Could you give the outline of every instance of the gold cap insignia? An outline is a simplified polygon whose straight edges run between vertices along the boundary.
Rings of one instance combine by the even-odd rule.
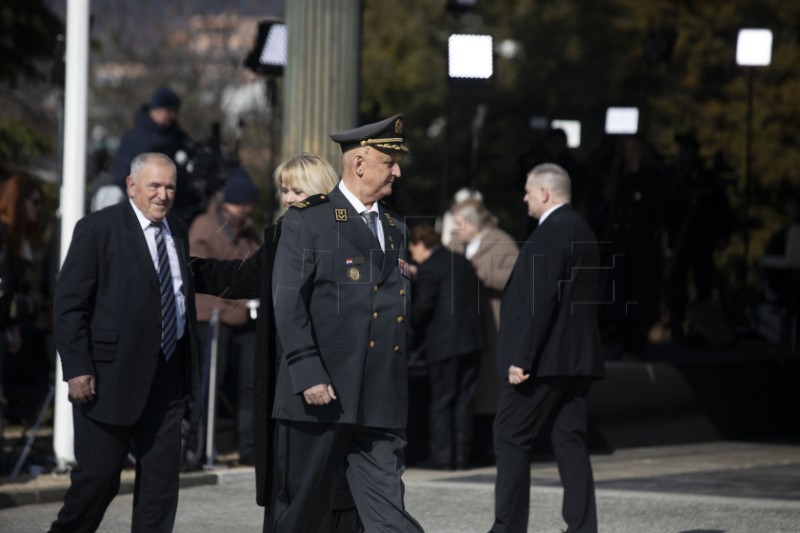
[[[403,118],[399,116],[395,122],[395,125],[394,129],[397,134],[402,134],[403,132]]]
[[[344,208],[336,208],[335,211],[335,215],[336,221],[342,222],[346,222],[348,221],[347,210]]]

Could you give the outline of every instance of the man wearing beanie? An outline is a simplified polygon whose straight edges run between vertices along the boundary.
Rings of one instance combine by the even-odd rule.
[[[188,136],[180,127],[177,119],[181,102],[180,98],[173,90],[166,86],[161,86],[154,91],[149,102],[142,105],[135,116],[135,126],[123,135],[114,162],[113,170],[114,182],[124,188],[125,184],[125,179],[129,173],[131,161],[139,154],[147,152],[155,152],[164,154],[174,160],[177,152],[185,149],[190,140]]]
[[[253,464],[253,382],[255,347],[255,323],[251,317],[245,300],[229,300],[199,293],[196,298],[198,327],[202,350],[207,350],[208,324],[215,307],[219,312],[218,386],[222,386],[227,372],[231,372],[236,384],[236,397],[229,400],[236,405],[237,446],[241,464]],[[222,200],[211,203],[207,211],[194,219],[189,232],[190,254],[195,257],[228,260],[243,260],[252,255],[260,245],[259,234],[252,226],[250,218],[257,202],[259,191],[243,168],[238,167],[228,170]]]

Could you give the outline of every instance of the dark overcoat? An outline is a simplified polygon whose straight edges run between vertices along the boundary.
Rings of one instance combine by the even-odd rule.
[[[483,317],[481,313],[481,284],[470,262],[462,255],[440,246],[433,250],[429,258],[418,266],[411,317],[413,345],[424,345],[426,361],[439,362],[453,357],[470,354],[484,349],[486,345]]]

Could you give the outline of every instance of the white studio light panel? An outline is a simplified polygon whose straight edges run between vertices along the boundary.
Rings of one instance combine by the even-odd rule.
[[[580,147],[581,137],[581,125],[580,121],[574,120],[570,120],[554,119],[551,123],[551,129],[562,129],[566,134],[568,147],[575,149]]]
[[[773,36],[771,31],[767,29],[741,29],[738,35],[736,53],[736,61],[739,66],[768,66],[771,61],[771,55]]]
[[[453,34],[448,38],[448,74],[450,78],[490,79],[493,74],[493,48],[492,37],[488,35]]]
[[[634,107],[609,107],[606,114],[605,131],[608,134],[636,134],[638,130],[639,112],[638,108]]]
[[[281,23],[276,23],[271,26],[259,59],[260,63],[264,65],[285,66],[287,61],[287,32],[286,25]]]

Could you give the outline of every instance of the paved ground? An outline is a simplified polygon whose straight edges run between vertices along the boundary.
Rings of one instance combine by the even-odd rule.
[[[608,533],[800,533],[800,445],[721,442],[708,444],[630,449],[593,457],[601,531]],[[494,468],[451,473],[411,468],[406,474],[407,507],[429,533],[485,532],[492,519]],[[248,469],[222,469],[211,474],[187,476],[186,483],[212,483],[182,489],[175,532],[260,532],[261,509],[254,504],[253,473]],[[561,493],[555,466],[547,461],[536,461],[532,467],[533,483],[530,532],[555,533],[564,528],[560,516]],[[44,532],[60,508],[60,503],[40,503],[0,509],[0,532]],[[51,498],[65,487],[65,479],[46,475],[28,483],[0,486],[0,498],[18,495],[24,490]],[[124,494],[117,497],[109,509],[100,532],[128,532],[130,525],[131,495]]]

